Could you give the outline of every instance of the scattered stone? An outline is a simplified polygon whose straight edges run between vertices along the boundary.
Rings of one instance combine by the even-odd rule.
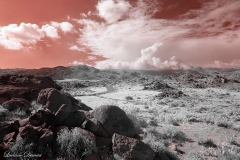
[[[174,98],[178,98],[184,96],[183,92],[181,91],[168,91],[166,90],[156,96],[158,98],[162,98],[160,99],[168,97]]]
[[[116,133],[130,137],[134,137],[136,134],[136,130],[132,121],[128,118],[126,114],[123,110],[116,106],[108,105],[102,105],[94,110],[91,115],[101,123],[103,127],[111,137],[114,133]]]

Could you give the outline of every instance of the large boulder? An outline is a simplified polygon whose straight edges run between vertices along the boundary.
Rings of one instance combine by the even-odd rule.
[[[56,115],[57,121],[58,121],[60,125],[70,127],[81,127],[83,123],[86,119],[86,117],[85,112],[77,109],[79,108],[75,106],[67,105],[63,104],[60,108],[55,115]]]
[[[43,89],[39,94],[37,101],[37,103],[42,104],[44,108],[46,108],[51,111],[51,112],[56,113],[63,104],[74,106],[77,106],[79,110],[82,107],[78,106],[79,101],[77,100],[69,94],[62,91],[58,91],[57,89],[53,88],[46,88],[48,89]]]
[[[104,137],[109,137],[109,134],[106,132],[101,124],[97,119],[93,118],[91,119],[86,119],[86,120],[82,126],[84,129],[89,131],[93,133],[94,135]]]
[[[36,100],[39,93],[42,89],[49,88],[55,88],[59,90],[62,88],[54,82],[50,77],[37,76],[29,75],[1,75],[0,78],[0,104],[13,98],[21,98],[30,101]]]
[[[112,138],[112,142],[113,144],[112,149],[114,154],[120,155],[124,157],[125,159],[140,160],[152,160],[155,158],[156,154],[151,147],[147,145],[141,141],[137,139],[131,138],[117,134],[114,134]]]
[[[32,108],[30,104],[27,100],[19,98],[12,98],[12,99],[3,103],[2,106],[10,111],[12,111],[18,109],[24,110],[26,113],[29,113],[31,108]]]
[[[53,125],[57,125],[59,124],[55,115],[49,111],[40,110],[34,114],[33,115],[29,117],[29,123],[34,126],[39,126],[44,124],[45,123],[50,126]]]
[[[110,137],[115,133],[130,137],[134,137],[136,135],[136,131],[133,123],[127,116],[125,112],[123,110],[116,106],[108,105],[104,105],[97,108],[92,112],[92,116],[100,122],[105,130],[109,135]]]

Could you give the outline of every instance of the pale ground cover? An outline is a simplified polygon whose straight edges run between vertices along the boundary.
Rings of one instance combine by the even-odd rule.
[[[240,92],[218,88],[213,88],[197,89],[188,87],[183,85],[179,86],[177,82],[168,81],[168,84],[183,92],[186,96],[175,98],[166,97],[162,99],[155,97],[162,91],[143,90],[143,85],[138,83],[121,83],[104,87],[91,87],[80,89],[82,93],[82,96],[75,96],[75,97],[94,109],[99,106],[105,104],[116,105],[125,110],[131,118],[136,121],[143,131],[145,135],[151,132],[158,133],[164,135],[163,131],[169,128],[174,129],[185,134],[185,140],[181,141],[170,136],[166,138],[155,136],[151,137],[155,142],[167,147],[178,155],[182,159],[189,159],[193,154],[195,158],[198,156],[204,159],[221,159],[227,153],[234,155],[236,159],[240,157]],[[131,96],[133,100],[127,100],[126,96]],[[213,146],[207,146],[208,142],[212,142]],[[78,95],[80,94],[72,93],[74,95]],[[229,158],[234,160],[234,157]]]

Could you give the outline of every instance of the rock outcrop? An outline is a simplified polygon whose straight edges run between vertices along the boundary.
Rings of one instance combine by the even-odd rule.
[[[19,98],[12,98],[12,99],[3,103],[2,106],[10,111],[12,111],[18,109],[25,111],[27,113],[29,113],[31,108],[32,108],[31,104],[27,100]]]
[[[49,88],[54,88],[60,91],[61,87],[54,82],[50,77],[46,77],[29,75],[1,75],[0,78],[0,104],[7,101],[11,100],[13,98],[21,98],[30,101],[36,100],[39,93],[42,89]]]
[[[54,113],[56,113],[63,104],[73,106],[79,107],[77,108],[80,109],[84,108],[79,105],[79,101],[73,97],[69,94],[62,91],[58,91],[57,89],[53,88],[49,88],[41,90],[37,99],[37,103],[42,104],[43,106],[43,108],[45,108],[49,110]]]

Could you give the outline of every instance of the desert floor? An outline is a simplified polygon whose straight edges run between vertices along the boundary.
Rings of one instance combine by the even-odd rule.
[[[139,133],[143,133],[143,141],[150,143],[158,143],[163,145],[176,154],[182,159],[207,159],[211,160],[220,158],[224,153],[228,152],[232,154],[239,154],[240,146],[240,92],[237,90],[233,90],[226,88],[217,87],[200,89],[198,88],[194,88],[188,85],[184,85],[175,80],[161,80],[161,82],[167,84],[176,90],[182,91],[184,95],[179,97],[162,97],[157,96],[164,91],[158,90],[144,90],[144,83],[135,81],[131,82],[132,81],[113,83],[107,83],[103,85],[94,85],[84,88],[66,90],[77,99],[94,109],[99,106],[105,104],[118,106],[128,113],[128,114],[139,128],[140,129]],[[127,99],[127,95],[131,97],[131,99]],[[72,81],[71,79],[61,81]],[[152,137],[148,137],[149,133]]]

